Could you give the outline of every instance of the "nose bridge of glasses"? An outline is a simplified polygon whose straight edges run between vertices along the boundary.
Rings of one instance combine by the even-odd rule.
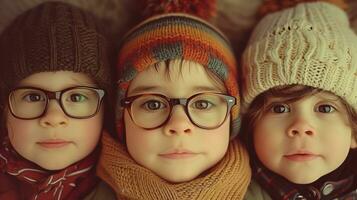
[[[46,91],[46,95],[48,99],[49,100],[54,99],[59,100],[61,95],[62,91],[58,91],[54,92],[50,91]]]
[[[169,100],[172,107],[176,105],[181,105],[186,106],[188,101],[188,99],[186,98],[172,98]]]

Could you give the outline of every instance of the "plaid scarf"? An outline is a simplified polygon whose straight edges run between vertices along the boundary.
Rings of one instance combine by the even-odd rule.
[[[274,200],[328,200],[357,200],[357,165],[356,161],[357,157],[357,149],[351,150],[350,151],[349,155],[343,164],[337,169],[329,174],[310,184],[294,184],[282,177],[272,172],[260,164],[254,163],[253,171],[255,179]]]
[[[56,171],[51,171],[43,169],[37,165],[19,156],[13,148],[8,140],[4,140],[0,148],[0,173],[3,173],[13,181],[18,182],[18,185],[26,185],[25,191],[31,191],[31,195],[29,196],[22,193],[23,192],[20,188],[16,188],[14,193],[24,196],[20,199],[43,200],[54,199],[58,200],[67,199],[78,199],[89,193],[97,183],[97,178],[95,175],[95,170],[94,166],[99,154],[98,149],[82,160],[64,169]],[[0,180],[5,182],[8,180]]]

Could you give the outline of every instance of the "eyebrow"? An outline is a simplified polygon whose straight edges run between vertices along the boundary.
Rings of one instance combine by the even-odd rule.
[[[153,86],[139,86],[130,91],[130,93],[136,93],[134,94],[140,93],[147,92],[145,91],[159,90],[164,88],[156,85],[151,85]],[[219,88],[206,86],[194,86],[193,88],[189,88],[193,91],[196,92],[202,92],[200,91],[209,92],[222,92]]]

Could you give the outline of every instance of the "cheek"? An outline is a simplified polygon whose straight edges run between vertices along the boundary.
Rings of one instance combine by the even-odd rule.
[[[220,154],[225,154],[226,151],[228,147],[230,134],[230,122],[228,119],[222,126],[217,129],[211,131],[203,130],[203,131],[208,133],[206,133],[201,134],[205,137],[204,142],[202,141],[197,141],[202,144],[203,144],[209,149]],[[210,148],[212,147],[217,147],[215,148]]]
[[[78,124],[73,126],[74,127],[79,127],[80,129],[78,135],[79,136],[78,141],[82,144],[90,148],[94,148],[97,144],[101,135],[102,130],[103,126],[103,113],[101,112],[95,116],[84,121],[80,120],[78,120]]]
[[[155,145],[154,139],[157,134],[152,131],[148,131],[141,128],[134,124],[129,115],[125,110],[124,118],[125,128],[126,140],[126,144],[129,152],[134,158],[136,157],[144,154],[155,149]],[[157,142],[156,145],[158,144]]]
[[[264,160],[274,156],[276,150],[274,149],[278,149],[282,148],[281,141],[282,143],[283,134],[282,130],[278,130],[276,126],[272,123],[264,121],[258,121],[256,124],[252,133],[253,135],[253,145],[256,153],[260,160],[264,162]]]
[[[24,140],[28,138],[28,136],[30,136],[32,131],[34,127],[35,122],[32,120],[23,120],[15,118],[11,115],[12,116],[8,115],[6,122],[7,129],[8,135],[9,138],[12,139],[22,138],[22,140]]]
[[[39,136],[38,135],[35,127],[36,123],[32,120],[25,120],[17,119],[12,116],[8,115],[6,123],[7,127],[7,133],[11,144],[17,152],[27,152],[31,150],[33,146],[33,145],[37,140]]]

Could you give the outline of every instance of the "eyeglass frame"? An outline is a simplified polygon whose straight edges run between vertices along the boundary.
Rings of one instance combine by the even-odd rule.
[[[24,86],[22,87],[18,87],[14,88],[9,92],[8,99],[8,106],[11,114],[16,118],[24,120],[30,120],[37,119],[43,117],[46,113],[48,109],[48,105],[50,100],[55,99],[58,103],[59,104],[61,109],[65,114],[67,116],[71,118],[78,119],[87,119],[92,117],[96,115],[100,109],[101,106],[105,95],[105,91],[104,89],[88,86],[77,86],[71,87],[58,91],[49,91],[41,88],[29,86]],[[78,117],[72,116],[66,112],[63,105],[61,100],[63,93],[73,89],[83,88],[95,90],[99,97],[97,106],[96,110],[92,115],[84,117]],[[11,98],[13,91],[15,91],[19,89],[31,89],[38,90],[42,92],[47,96],[46,101],[45,108],[42,113],[38,116],[37,117],[27,118],[19,117],[15,115],[12,109],[11,102],[10,98]]]
[[[164,95],[156,93],[150,93],[140,94],[128,97],[123,98],[120,102],[122,107],[126,108],[128,111],[130,117],[135,124],[140,127],[146,130],[152,130],[160,127],[167,123],[170,119],[172,115],[172,111],[174,106],[179,105],[183,105],[184,109],[186,115],[189,119],[191,123],[198,127],[203,129],[210,130],[215,129],[219,127],[224,123],[227,118],[228,114],[236,103],[237,102],[236,97],[221,93],[207,92],[203,92],[205,93],[198,93],[191,96],[187,98],[170,98]],[[190,115],[188,111],[188,107],[190,100],[200,95],[204,95],[205,94],[213,94],[221,96],[226,100],[227,105],[227,109],[226,114],[223,121],[218,125],[214,127],[210,128],[204,127],[197,124],[192,120]],[[146,128],[141,126],[137,124],[133,118],[131,111],[131,106],[134,101],[138,98],[142,96],[147,96],[149,95],[158,96],[163,98],[164,99],[169,103],[170,107],[169,114],[165,120],[159,125],[155,127],[151,128]]]

